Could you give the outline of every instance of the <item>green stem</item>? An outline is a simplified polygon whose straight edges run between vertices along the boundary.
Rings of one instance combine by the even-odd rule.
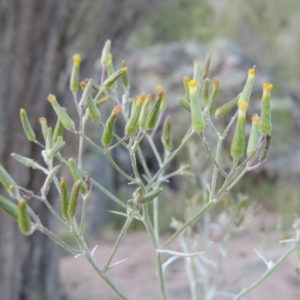
[[[107,271],[114,256],[121,242],[129,227],[134,217],[134,213],[132,213],[126,220],[126,221],[120,233],[112,251],[103,269],[103,272],[105,272]]]
[[[160,253],[156,251],[156,262],[158,279],[159,283],[161,300],[167,300],[166,295],[164,283],[163,273],[162,266],[161,255]],[[145,205],[143,207],[144,223],[147,230],[151,237],[153,243],[156,250],[160,249],[158,240],[153,229],[149,216],[148,207],[149,206]]]
[[[127,207],[125,203],[123,202],[109,191],[101,185],[98,182],[91,178],[91,181],[93,185],[94,186],[99,190],[102,192],[112,200],[119,205],[125,209],[127,209]]]
[[[131,163],[135,177],[136,178],[132,181],[134,182],[138,182],[138,184],[142,186],[144,189],[144,185],[139,173],[137,166],[135,152],[131,149],[133,149],[132,142],[133,144],[133,140],[131,137],[129,144],[129,146],[130,152],[129,152]]]
[[[65,221],[61,218],[51,205],[46,198],[43,198],[43,201],[47,207],[53,215],[59,222],[65,226],[66,226],[66,225]]]
[[[191,128],[186,135],[182,140],[181,144],[178,147],[168,158],[163,164],[160,169],[152,178],[149,182],[148,184],[149,186],[155,182],[159,176],[165,169],[169,164],[177,155],[186,145],[187,143],[194,133],[194,132]]]
[[[192,257],[186,257],[185,260],[186,270],[188,275],[190,288],[191,294],[191,299],[194,300],[198,300],[199,290],[198,276],[196,266],[194,260],[196,259]],[[183,236],[181,236],[179,240],[182,248],[184,252],[188,253],[191,252],[188,246],[188,244],[187,239]]]
[[[82,169],[82,163],[83,147],[83,143],[84,139],[83,138],[85,127],[85,121],[83,121],[82,114],[82,112],[81,111],[79,117],[80,119],[79,130],[81,134],[80,133],[79,142],[78,159],[78,168],[81,169]]]
[[[165,242],[161,248],[162,249],[166,248],[170,243],[182,233],[185,229],[191,225],[201,216],[209,209],[218,203],[218,201],[210,201],[212,202],[207,202],[202,209],[186,222]]]
[[[80,228],[80,232],[79,230],[80,235],[83,235],[84,231],[85,224],[86,208],[87,201],[90,194],[89,192],[88,194],[83,196],[83,201],[81,213]]]
[[[137,152],[139,159],[142,165],[148,179],[149,181],[151,177],[151,173],[148,167],[144,156],[141,149],[139,148],[141,147],[138,147]]]
[[[82,254],[82,251],[80,250],[75,249],[71,247],[54,234],[49,230],[42,225],[35,224],[35,228],[40,231],[46,235],[62,247],[69,252],[76,255],[77,254]]]
[[[160,167],[162,166],[162,161],[158,151],[157,150],[157,149],[153,141],[152,136],[151,134],[151,136],[147,135],[147,138],[150,145],[155,156]]]
[[[218,171],[218,169],[216,165],[214,165],[214,167],[212,179],[210,195],[210,200],[209,198],[210,202],[214,196],[216,187]],[[221,148],[222,144],[222,140],[218,140],[217,145],[216,154],[215,159],[217,164],[219,165],[220,159]]]
[[[77,131],[74,131],[74,133],[80,135],[80,137],[81,137],[86,141],[94,148],[98,151],[103,154],[105,153],[105,151],[95,143],[92,140],[82,133]]]
[[[136,179],[126,174],[115,162],[107,150],[105,153],[105,154],[111,164],[115,169],[117,171],[124,177],[131,182],[135,183],[136,181]]]
[[[215,158],[214,157],[211,151],[207,142],[206,137],[205,137],[203,132],[199,132],[198,134],[202,141],[205,148],[209,155],[209,156],[214,164],[214,165],[223,176],[224,178],[225,176],[226,179],[227,175],[222,169],[219,165]]]
[[[79,236],[77,236],[77,240],[81,248],[84,250],[85,254],[84,254],[87,259],[92,267],[95,271],[110,287],[113,290],[122,298],[120,299],[128,300],[128,299],[118,288],[103,271],[103,270],[100,269],[92,255],[83,238]]]
[[[254,289],[259,285],[275,271],[297,248],[299,246],[295,243],[281,258],[277,260],[277,261],[273,266],[269,268],[263,273],[261,277],[260,277],[253,283],[247,288],[242,291],[237,295],[233,298],[233,300],[237,300],[244,296]]]
[[[143,139],[147,133],[146,129],[145,131],[143,131],[139,138],[134,142],[133,146],[131,151],[134,152],[136,151],[138,146],[139,146],[140,143]]]

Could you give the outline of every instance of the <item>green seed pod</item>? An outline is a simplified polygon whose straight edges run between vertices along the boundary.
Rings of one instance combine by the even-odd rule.
[[[259,159],[259,163],[263,163],[267,158],[271,145],[271,137],[272,136],[268,135],[266,136],[266,140]]]
[[[209,92],[210,84],[210,80],[209,78],[205,78],[203,82],[202,93],[202,102],[205,107],[209,102]]]
[[[197,84],[198,90],[201,84],[201,78],[200,71],[199,62],[197,61],[195,62],[194,63],[194,68],[193,81],[194,79],[197,83]]]
[[[70,217],[72,217],[75,215],[77,207],[77,201],[79,194],[79,192],[81,188],[82,183],[81,180],[77,180],[74,184],[72,188],[70,197],[69,201],[68,210],[67,212]]]
[[[42,134],[44,139],[44,141],[46,141],[47,135],[48,130],[47,119],[43,117],[42,117],[38,119],[40,120],[39,121],[41,125]]]
[[[187,76],[185,76],[183,78],[183,82],[185,95],[185,99],[189,104],[190,100],[189,88],[188,84],[190,80],[191,79]]]
[[[18,203],[18,222],[20,231],[24,234],[26,234],[26,235],[31,233],[32,226],[29,214],[27,210],[27,204],[25,200],[21,198]]]
[[[93,90],[97,91],[98,93],[100,90],[100,86],[94,82],[93,82],[92,86]]]
[[[152,99],[152,97],[149,93],[148,95],[146,95],[144,100],[142,106],[139,118],[139,124],[140,128],[144,128],[147,120],[148,115],[149,105]]]
[[[210,53],[208,53],[205,60],[204,67],[202,74],[202,80],[205,80],[207,78],[209,70],[211,60],[212,54]]]
[[[143,189],[140,187],[138,187],[134,192],[133,194],[134,200],[136,203],[140,203],[142,201],[144,194]]]
[[[42,167],[32,159],[19,155],[15,153],[12,153],[11,156],[16,160],[22,164],[28,167],[35,169],[39,169]]]
[[[65,146],[66,142],[64,141],[63,140],[62,136],[59,136],[56,141],[50,149],[46,151],[47,156],[49,157],[53,157]]]
[[[234,135],[231,146],[231,148],[230,152],[232,157],[236,164],[238,162],[240,158],[244,155],[245,151],[245,132],[246,116],[246,112],[248,107],[248,103],[245,101],[241,101],[238,105],[238,117]]]
[[[167,154],[168,153],[171,151],[172,147],[172,127],[171,118],[169,114],[165,119],[162,132],[161,140],[164,146],[164,150]]]
[[[41,190],[42,195],[45,196],[49,193],[50,188],[54,178],[59,170],[60,169],[60,165],[58,165],[54,167],[49,173]]]
[[[69,215],[68,214],[69,200],[69,196],[67,183],[65,178],[63,177],[61,177],[60,182],[60,188],[61,212],[62,216],[64,220],[68,220]]]
[[[122,82],[122,85],[124,89],[125,90],[129,91],[130,85],[127,72],[128,71],[124,72],[121,78]],[[126,68],[127,70],[126,62],[123,60],[122,59],[121,66],[122,68]]]
[[[85,172],[85,176],[84,181],[85,182],[86,190],[90,192],[92,190],[91,175],[89,172]]]
[[[95,100],[95,103],[97,107],[99,107],[104,103],[105,103],[109,100],[109,96],[105,96],[99,99],[100,100]]]
[[[47,150],[51,149],[53,145],[53,138],[52,129],[53,128],[49,127],[47,133],[46,144],[46,148],[45,146],[46,150]]]
[[[111,49],[111,41],[109,40],[107,40],[104,46],[102,51],[101,62],[103,66],[106,66],[107,65],[108,57],[109,54]]]
[[[163,91],[159,91],[157,94],[154,105],[153,106],[148,116],[145,126],[147,130],[151,130],[155,127],[157,120],[161,103],[164,97],[164,93]]]
[[[16,198],[18,195],[17,185],[16,183],[7,172],[0,163],[0,181],[3,186],[8,193],[11,197]]]
[[[113,60],[112,62],[113,56],[110,52],[108,56],[107,66],[107,70],[108,76],[109,76],[113,75],[115,71],[114,72]],[[117,87],[117,81],[113,81],[115,82],[109,87],[112,89],[116,89]],[[124,73],[122,76],[123,77]]]
[[[125,127],[125,135],[129,135],[131,136],[136,134],[138,130],[138,123],[140,114],[145,97],[143,94],[142,94],[135,99],[135,102],[134,107],[129,119],[128,120]]]
[[[57,120],[54,130],[52,138],[52,142],[55,143],[57,141],[58,137],[63,137],[64,127],[59,118],[57,118]],[[67,110],[63,107],[63,108],[65,111]]]
[[[2,196],[1,194],[0,196],[0,208],[1,208],[9,215],[14,219],[17,221],[18,221],[18,206]]]
[[[55,96],[53,94],[49,94],[48,98],[47,98],[49,102],[50,102],[58,117],[61,122],[65,128],[66,129],[70,131],[74,130],[75,129],[75,125],[73,121],[66,112],[58,103]]]
[[[251,155],[256,149],[258,145],[259,140],[259,136],[258,127],[260,117],[256,114],[252,116],[252,124],[249,138],[248,143],[247,149],[246,154],[247,152],[247,157],[251,156]],[[258,156],[257,155],[257,153],[256,153],[254,157]]]
[[[113,109],[113,110],[105,125],[102,136],[101,141],[104,147],[108,147],[111,143],[113,139],[114,124],[117,117],[121,112],[121,107],[119,106],[115,106]]]
[[[75,161],[73,158],[69,158],[68,163],[69,161],[69,167],[72,177],[74,181],[81,180],[82,183],[81,188],[81,192],[83,193],[85,192],[85,188],[83,178],[81,174],[81,171],[79,170]]]
[[[224,116],[232,110],[237,104],[239,100],[240,96],[240,94],[228,102],[219,107],[215,112],[215,118],[221,117]]]
[[[111,75],[105,80],[103,84],[105,88],[108,88],[112,87],[112,86],[117,79],[124,74],[127,70],[127,68],[122,68],[120,69]]]
[[[73,66],[70,81],[70,90],[75,93],[78,91],[79,87],[79,75],[81,59],[80,55],[76,54],[73,57]]]
[[[163,191],[163,188],[159,187],[161,188],[158,188],[150,192],[143,196],[143,198],[137,203],[141,204],[145,204],[150,202],[155,198],[159,196],[159,193],[160,195]]]
[[[20,109],[20,118],[22,123],[23,129],[28,140],[30,141],[34,141],[36,138],[35,134],[30,124],[26,111],[24,109]]]
[[[186,102],[184,99],[180,99],[179,98],[178,103],[189,112],[191,112],[191,108],[190,103]]]
[[[213,81],[213,84],[212,91],[209,98],[208,107],[208,111],[210,116],[213,115],[213,114],[215,110],[215,106],[217,97],[219,90],[219,81],[216,77]]]
[[[164,111],[167,107],[167,101],[164,90],[162,86],[163,85],[156,85],[156,89],[159,93],[160,91],[164,93],[163,99],[162,99],[159,110],[162,111]]]
[[[203,112],[200,103],[199,94],[197,89],[197,85],[196,81],[192,80],[188,83],[190,94],[191,113],[192,121],[192,126],[194,130],[198,132],[202,132],[204,129],[206,124],[205,123]]]
[[[83,110],[86,108],[89,95],[91,94],[93,80],[91,79],[89,79],[85,87],[84,88],[83,93],[79,102],[79,107],[82,111]]]
[[[261,115],[259,123],[259,130],[262,135],[270,135],[272,130],[271,116],[270,97],[272,89],[273,89],[273,85],[269,83],[264,83],[263,86],[263,91],[261,109]]]
[[[88,111],[88,113],[92,121],[96,122],[100,122],[101,119],[101,115],[99,110],[91,95],[89,95],[87,103]]]
[[[239,102],[244,101],[246,101],[248,104],[250,100],[250,99],[254,84],[255,76],[257,72],[255,68],[253,68],[248,70],[248,77],[245,85],[240,97]]]

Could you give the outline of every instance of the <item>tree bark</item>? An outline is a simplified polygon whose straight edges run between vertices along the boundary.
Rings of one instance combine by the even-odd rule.
[[[101,54],[102,47],[106,39],[110,38],[116,47],[120,48],[139,19],[152,8],[155,1],[139,0],[106,0],[100,1],[84,0],[0,0],[0,162],[9,172],[19,185],[33,191],[38,194],[44,179],[38,172],[33,172],[19,165],[11,159],[10,154],[15,152],[42,162],[39,148],[25,139],[19,118],[19,109],[24,108],[27,112],[39,139],[41,135],[38,117],[46,116],[49,124],[54,126],[54,117],[48,108],[46,97],[51,91],[59,98],[69,99],[70,94],[66,93],[71,65],[71,55],[77,52],[84,54],[83,69],[83,76],[89,76],[96,58]],[[60,298],[58,267],[58,255],[56,245],[44,235],[36,233],[29,237],[24,237],[20,234],[16,223],[0,210],[0,288],[2,300],[54,300]],[[30,205],[40,217],[43,224],[53,231],[57,230],[55,222],[46,207],[35,200],[29,200]],[[56,197],[51,197],[50,202],[57,203]]]

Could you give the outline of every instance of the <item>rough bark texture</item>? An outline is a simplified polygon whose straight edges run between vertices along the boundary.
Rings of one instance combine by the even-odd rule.
[[[44,178],[40,173],[31,171],[20,166],[11,159],[10,153],[15,152],[42,162],[40,151],[37,147],[25,140],[19,119],[19,111],[21,107],[26,109],[34,129],[38,132],[39,128],[38,117],[46,116],[49,124],[53,123],[53,115],[49,112],[46,98],[48,93],[52,92],[59,97],[66,96],[65,91],[67,84],[70,67],[70,56],[76,52],[84,54],[83,71],[92,68],[96,58],[100,55],[103,43],[108,38],[113,39],[115,47],[120,47],[140,17],[150,9],[155,1],[125,0],[82,1],[76,0],[0,0],[0,161],[20,185],[38,193]],[[56,245],[44,235],[35,233],[28,238],[20,235],[16,223],[0,211],[0,282],[1,300],[53,300],[61,298],[58,283],[58,257]],[[28,201],[40,217],[44,225],[55,232],[55,222],[43,205],[35,200]],[[53,196],[50,203],[58,202]]]

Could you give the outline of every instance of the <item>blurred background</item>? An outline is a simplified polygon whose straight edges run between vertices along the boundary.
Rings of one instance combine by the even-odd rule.
[[[56,95],[71,114],[75,112],[68,86],[73,53],[80,53],[83,59],[81,78],[92,77],[97,80],[100,76],[99,67],[102,48],[107,39],[112,40],[112,52],[117,66],[125,58],[129,69],[132,96],[140,92],[155,93],[155,84],[161,84],[167,92],[170,113],[180,118],[174,130],[175,135],[181,136],[183,125],[188,123],[188,115],[182,114],[177,102],[182,95],[182,76],[192,76],[193,61],[199,61],[201,67],[208,51],[213,54],[209,78],[218,77],[220,81],[219,104],[231,99],[242,89],[248,69],[256,65],[258,73],[253,95],[255,103],[259,103],[262,82],[269,81],[274,84],[272,103],[274,135],[269,160],[262,168],[247,176],[234,192],[248,195],[250,204],[259,202],[260,208],[265,214],[260,220],[263,225],[256,228],[261,231],[279,229],[284,233],[291,228],[295,214],[300,215],[299,185],[300,171],[300,0],[222,0],[100,0],[0,0],[0,161],[20,185],[38,193],[44,179],[35,172],[21,167],[9,156],[13,152],[41,161],[40,148],[26,141],[19,120],[19,108],[25,108],[38,137],[42,137],[38,117],[46,117],[49,125],[54,126],[55,117],[45,98],[50,92]],[[38,233],[28,237],[21,236],[15,223],[0,211],[0,300],[77,299],[115,299],[108,294],[93,294],[95,287],[90,277],[72,278],[68,269],[76,273],[76,261],[71,258],[65,258],[52,241]],[[112,202],[103,195],[95,194],[89,208],[89,235],[92,243],[97,243],[99,236],[110,246],[115,237],[114,229],[120,225],[106,213],[113,208]],[[123,181],[115,175],[106,161],[87,149],[85,167],[105,186],[120,195],[126,200],[132,191],[122,187]],[[44,206],[30,199],[30,204],[38,213],[44,225],[54,231],[60,231]],[[171,216],[180,212],[181,206],[179,202],[170,210],[167,205],[162,205],[162,223],[166,234],[169,230]],[[170,198],[183,193],[191,186],[176,179],[167,192]],[[138,230],[133,238],[129,243],[147,244],[144,235]],[[121,152],[116,151],[114,155],[120,166],[126,169],[126,160]],[[78,298],[72,292],[85,281],[90,281]],[[156,298],[151,292],[155,283],[155,274],[148,280],[150,300]],[[177,293],[169,299],[188,299],[188,294]],[[299,279],[293,277],[291,290],[300,288]],[[65,138],[76,146],[76,140],[70,135]],[[97,131],[90,128],[91,136],[97,137]],[[54,194],[50,202],[57,205],[57,198]],[[298,299],[296,292],[290,295],[289,299]],[[67,241],[70,237],[66,233],[59,232]],[[131,299],[141,299],[137,294],[133,294]],[[139,266],[135,265],[130,268],[131,273]],[[149,164],[156,168],[149,155]],[[194,156],[193,149],[189,149],[190,157]],[[275,299],[270,296],[259,299]],[[250,113],[255,112],[257,104]],[[227,121],[221,120],[221,126]]]

